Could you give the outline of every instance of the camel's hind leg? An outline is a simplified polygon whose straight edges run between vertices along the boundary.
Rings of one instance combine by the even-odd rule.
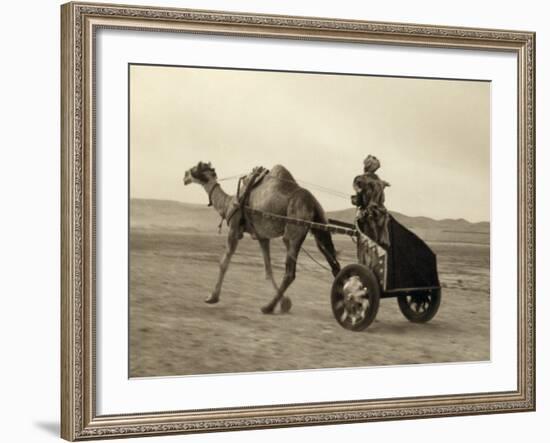
[[[283,238],[287,251],[285,270],[285,274],[279,288],[271,301],[261,309],[264,314],[272,313],[277,304],[283,297],[285,292],[295,279],[296,275],[296,266],[299,252],[308,231],[307,227],[288,224],[285,228],[285,232]]]
[[[341,268],[339,263],[337,259],[337,255],[332,239],[331,235],[329,232],[318,230],[311,230],[314,236],[318,247],[321,252],[324,256],[331,268],[332,273],[334,277],[339,273]]]
[[[270,280],[272,284],[276,291],[280,290],[279,289],[275,281],[273,274],[270,253],[270,239],[258,239],[261,248],[264,260],[265,270],[265,276],[266,280]]]

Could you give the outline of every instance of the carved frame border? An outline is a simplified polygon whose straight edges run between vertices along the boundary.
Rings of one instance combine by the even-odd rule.
[[[321,18],[278,16],[242,13],[83,3],[73,2],[61,6],[61,153],[61,238],[62,286],[61,303],[61,436],[70,441],[113,437],[136,436],[343,423],[526,411],[535,410],[535,34],[531,32],[465,28],[428,25],[387,23]],[[109,416],[97,416],[95,412],[94,354],[95,322],[95,219],[94,122],[95,118],[94,91],[94,32],[101,27],[166,32],[183,32],[262,37],[474,49],[514,52],[518,58],[518,385],[517,391],[443,396],[219,409]]]

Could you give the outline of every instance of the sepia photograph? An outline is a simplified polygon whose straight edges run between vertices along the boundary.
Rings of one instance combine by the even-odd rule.
[[[129,197],[129,378],[154,377],[490,361],[490,354],[491,82],[483,80],[379,76],[341,72],[303,72],[144,64],[128,65]]]

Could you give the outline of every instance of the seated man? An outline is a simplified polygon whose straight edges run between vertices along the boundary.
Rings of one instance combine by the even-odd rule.
[[[385,181],[380,179],[376,173],[380,166],[380,162],[376,157],[369,155],[364,161],[364,173],[356,177],[353,182],[353,187],[357,194],[352,197],[352,203],[358,207],[358,212],[357,217],[360,229],[370,238],[386,249],[388,248],[390,243],[388,227],[389,217],[388,211],[384,205],[384,188],[391,185]]]

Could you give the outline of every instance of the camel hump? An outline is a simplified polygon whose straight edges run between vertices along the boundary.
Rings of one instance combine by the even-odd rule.
[[[274,165],[270,170],[269,175],[283,180],[295,182],[295,180],[291,173],[284,166],[280,165]]]

